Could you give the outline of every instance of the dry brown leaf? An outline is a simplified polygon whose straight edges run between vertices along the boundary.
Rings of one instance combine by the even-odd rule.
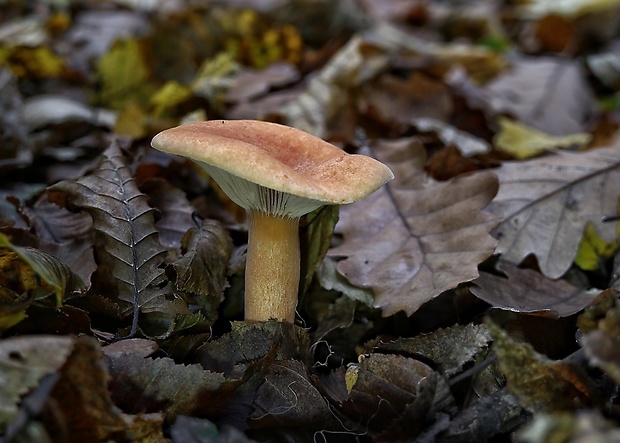
[[[116,285],[119,294],[107,294],[108,297],[122,302],[121,311],[124,316],[134,311],[134,330],[137,310],[141,312],[164,312],[170,315],[188,312],[185,304],[180,300],[168,300],[165,275],[161,266],[164,260],[165,251],[157,239],[154,217],[154,209],[149,206],[147,197],[139,191],[126,158],[115,141],[105,152],[101,163],[94,172],[75,181],[63,181],[49,188],[51,196],[56,195],[61,202],[63,198],[70,200],[72,205],[84,210],[93,217],[94,227],[103,245],[97,249],[98,257],[102,262],[98,270],[99,275],[105,270],[113,275],[112,284]]]
[[[570,316],[578,312],[590,304],[600,291],[596,290],[589,291],[575,287],[565,280],[551,280],[538,272],[527,269],[521,269],[507,262],[502,262],[496,268],[506,274],[507,278],[493,275],[489,273],[481,273],[479,278],[472,282],[476,285],[470,288],[471,292],[494,307],[515,312],[526,313],[554,318]]]
[[[524,58],[516,61],[510,70],[502,74],[485,86],[487,104],[493,114],[511,114],[522,123],[552,135],[566,135],[586,132],[588,123],[597,111],[597,106],[579,62],[564,59],[539,57],[535,58]]]
[[[194,209],[188,200],[186,194],[181,190],[162,178],[155,177],[151,177],[140,184],[140,190],[147,194],[149,199],[149,203],[160,211],[161,216],[155,225],[158,231],[158,238],[160,242],[165,248],[176,249],[180,248],[181,239],[189,229],[196,227],[196,223],[192,217]]]
[[[620,185],[620,147],[617,142],[613,147],[581,153],[558,151],[531,161],[517,162],[504,162],[502,166],[494,171],[499,176],[500,186],[499,193],[487,209],[501,216],[502,220],[494,232],[499,241],[497,252],[502,253],[504,260],[519,264],[529,253],[536,255],[541,270],[547,277],[556,278],[564,274],[570,267],[577,253],[584,228],[587,222],[592,222],[604,242],[611,242],[617,237],[616,224],[601,222],[603,216],[616,214]]]
[[[388,187],[361,201],[341,208],[341,219],[336,229],[344,235],[344,242],[327,253],[333,257],[345,257],[338,265],[338,271],[359,287],[372,288],[375,294],[374,305],[382,310],[385,316],[404,310],[409,316],[426,302],[443,292],[478,276],[477,265],[491,254],[496,243],[488,232],[496,225],[495,217],[480,210],[495,196],[497,188],[496,176],[489,172],[455,178],[447,182],[435,182],[421,173],[425,155],[421,145],[410,138],[394,141],[383,141],[376,145],[376,156],[393,170],[396,178]]]

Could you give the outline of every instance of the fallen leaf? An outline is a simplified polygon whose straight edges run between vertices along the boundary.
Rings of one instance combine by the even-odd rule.
[[[599,235],[592,223],[588,222],[585,227],[583,237],[578,250],[575,260],[575,264],[585,271],[595,271],[604,267],[606,262],[613,257],[619,246],[617,238],[609,242],[605,242]]]
[[[440,122],[448,119],[452,110],[452,99],[447,87],[442,83],[419,73],[415,72],[408,78],[402,79],[392,74],[383,74],[376,79],[361,98],[360,108],[363,113],[371,115],[382,123],[392,125],[398,124],[404,126],[419,119]]]
[[[476,355],[486,348],[491,339],[490,335],[484,326],[470,323],[462,326],[458,325],[409,338],[398,338],[389,342],[381,342],[374,347],[373,352],[385,353],[390,352],[413,357],[421,356],[432,361],[439,372],[447,376],[453,375],[460,371],[463,365],[473,360]]]
[[[209,416],[217,419],[217,411],[223,408],[226,399],[221,390],[228,389],[223,374],[208,371],[197,365],[176,364],[171,358],[146,358],[133,354],[107,355],[110,373],[109,389],[115,402],[124,412],[133,414],[163,412],[168,423],[172,422],[178,414]]]
[[[528,127],[523,124],[508,118],[502,117],[498,118],[499,130],[493,141],[496,148],[507,153],[520,160],[525,159],[539,155],[553,148],[566,148],[573,147],[578,148],[590,142],[592,137],[588,134],[575,134],[560,136],[551,136],[541,131]]]
[[[69,337],[42,336],[38,337],[24,336],[23,337],[5,338],[0,343],[0,388],[0,432],[4,433],[8,424],[18,414],[20,398],[38,385],[44,377],[57,371],[65,362],[73,347],[73,339]]]
[[[266,94],[272,88],[276,88],[285,86],[298,80],[300,76],[298,69],[294,65],[284,62],[278,62],[270,65],[261,70],[244,70],[238,73],[236,77],[231,80],[231,84],[225,96],[225,100],[230,103],[248,102]]]
[[[590,315],[602,308],[607,308],[606,312],[595,323],[595,329],[591,330],[584,330],[580,324],[580,331],[585,332],[580,341],[586,355],[587,355],[591,365],[601,368],[607,374],[617,383],[620,383],[620,336],[620,308],[617,303],[616,294],[608,294],[608,298],[600,300],[600,306],[593,306],[587,314]],[[580,323],[584,321],[580,318]]]
[[[487,96],[487,105],[494,114],[510,114],[522,123],[551,135],[566,135],[587,132],[589,122],[598,110],[597,106],[580,64],[576,61],[550,57],[528,58],[517,59],[510,70],[500,75],[485,86],[484,91]]]
[[[542,273],[551,278],[558,278],[568,270],[575,259],[586,223],[591,222],[605,243],[616,239],[617,229],[614,223],[601,222],[603,216],[616,214],[618,198],[620,191],[620,149],[616,146],[579,153],[555,151],[537,159],[519,162],[507,161],[495,170],[500,182],[499,193],[486,209],[501,216],[501,221],[492,233],[500,240],[496,251],[502,254],[502,259],[519,264],[528,254],[535,254]]]
[[[338,423],[332,413],[327,402],[311,382],[305,365],[299,361],[291,360],[276,361],[270,366],[265,377],[265,381],[258,390],[253,412],[249,424],[251,429],[266,429],[272,438],[281,432],[287,432],[277,428],[296,428],[297,433],[301,432],[311,436],[320,431],[344,430]]]
[[[550,3],[543,0],[534,0],[519,6],[518,10],[524,17],[533,18],[539,18],[551,14],[557,14],[568,17],[575,17],[595,12],[610,12],[619,3],[615,0],[566,0]]]
[[[447,182],[437,182],[427,178],[421,171],[425,160],[422,146],[409,139],[377,143],[375,150],[376,156],[393,170],[396,178],[390,185],[361,201],[341,208],[341,218],[336,230],[344,236],[343,243],[327,252],[330,257],[345,257],[338,264],[338,271],[359,288],[372,288],[375,295],[374,306],[381,309],[386,317],[402,310],[411,315],[423,304],[443,292],[478,276],[477,264],[492,254],[495,242],[488,233],[496,223],[494,217],[481,210],[495,194],[497,185],[495,176],[488,172],[455,178]]]
[[[196,227],[196,222],[193,217],[195,210],[187,198],[186,193],[163,178],[155,177],[150,177],[139,184],[140,190],[148,195],[149,201],[152,206],[158,209],[160,216],[155,225],[157,229],[160,243],[165,247],[171,249],[180,249],[181,240],[188,230]]]
[[[327,133],[328,123],[331,118],[336,116],[346,104],[353,89],[383,70],[387,62],[386,55],[378,52],[374,48],[366,46],[362,38],[355,36],[334,55],[331,59],[309,82],[304,92],[292,101],[284,105],[280,110],[287,124],[310,133],[319,137],[325,137]]]
[[[426,420],[432,419],[438,411],[448,411],[453,401],[444,379],[423,363],[417,360],[397,355],[373,354],[361,356],[359,363],[351,363],[344,374],[340,371],[332,372],[325,381],[329,387],[327,393],[328,397],[349,420],[359,429],[370,431],[374,442],[400,442],[411,441],[424,427]]]
[[[354,300],[359,301],[369,306],[372,306],[374,300],[372,290],[364,288],[357,287],[353,285],[341,274],[337,270],[338,262],[331,257],[326,257],[317,270],[317,276],[321,285],[324,289],[337,291]]]
[[[175,422],[170,428],[170,433],[173,443],[250,443],[254,442],[248,438],[243,432],[231,426],[224,426],[220,429],[213,423],[208,420],[180,415]]]
[[[99,265],[98,274],[107,268],[114,278],[111,282],[108,276],[105,281],[116,286],[119,294],[108,294],[107,297],[113,300],[117,298],[122,302],[121,315],[126,316],[134,309],[134,319],[137,312],[162,312],[172,315],[176,313],[187,313],[187,308],[181,300],[168,300],[166,287],[161,285],[166,282],[164,271],[161,266],[166,252],[158,241],[154,221],[154,209],[148,205],[148,198],[139,191],[128,164],[118,144],[114,142],[105,152],[101,163],[94,172],[75,181],[64,181],[50,187],[49,191],[61,204],[63,198],[68,199],[73,206],[85,210],[93,217],[94,228],[104,245],[96,250],[98,258],[107,266]]]
[[[277,359],[307,361],[309,346],[307,331],[294,325],[280,322],[233,322],[231,332],[223,335],[215,340],[206,343],[196,351],[196,359],[205,369],[215,372],[222,372],[227,376],[238,370],[238,365],[246,366],[263,358],[275,349]]]
[[[484,140],[464,131],[459,130],[453,126],[447,123],[431,118],[424,117],[412,119],[410,123],[420,132],[434,132],[441,141],[446,145],[454,145],[464,157],[470,157],[475,155],[488,153],[491,149],[490,144]]]
[[[475,285],[469,288],[472,293],[496,308],[522,313],[554,318],[565,317],[575,314],[590,304],[600,292],[599,290],[586,290],[576,287],[564,280],[551,280],[538,272],[528,269],[521,269],[507,262],[501,262],[496,266],[499,271],[504,273],[507,277],[502,277],[481,271],[479,278],[471,282]]]
[[[551,360],[540,354],[536,353],[529,344],[517,342],[512,338],[506,332],[490,321],[486,321],[486,325],[494,340],[493,349],[498,358],[499,368],[506,378],[509,390],[518,400],[522,406],[532,412],[548,412],[571,411],[590,406],[596,403],[596,395],[590,380],[578,365],[564,362]],[[527,371],[522,370],[527,367]]]
[[[217,313],[217,308],[224,298],[224,290],[226,286],[226,274],[233,247],[230,235],[219,222],[212,220],[204,220],[199,228],[194,227],[185,234],[181,241],[184,254],[171,265],[176,274],[175,286],[178,291],[187,294],[188,300],[198,305],[205,317],[215,320]]]
[[[54,294],[54,304],[57,308],[62,305],[64,299],[85,289],[85,285],[77,275],[73,273],[69,267],[55,257],[40,250],[34,248],[13,246],[6,235],[0,233],[0,263],[5,275],[11,278],[0,278],[0,286],[6,289],[17,283],[12,279],[18,280],[17,286],[18,293],[28,292],[32,291],[33,299],[41,299]]]
[[[100,100],[103,105],[113,109],[120,110],[130,101],[135,100],[139,103],[146,103],[152,88],[149,82],[150,73],[148,64],[143,53],[143,48],[138,40],[133,38],[124,38],[116,41],[105,55],[100,57],[97,62],[96,75],[101,84],[100,95]]]

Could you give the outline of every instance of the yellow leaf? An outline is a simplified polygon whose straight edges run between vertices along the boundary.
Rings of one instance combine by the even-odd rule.
[[[359,369],[359,364],[350,364],[347,368],[345,374],[345,381],[347,392],[350,394],[353,388],[356,383],[358,378]]]
[[[20,77],[41,78],[59,77],[65,73],[65,64],[63,59],[49,48],[42,46],[40,47],[17,47],[10,49],[5,49],[0,56],[0,59],[5,61],[16,76]]]
[[[149,82],[149,68],[143,56],[141,44],[135,39],[118,40],[109,51],[100,58],[97,64],[97,76],[101,84],[100,98],[103,105],[115,109],[122,109],[128,101],[135,100],[143,104],[148,101],[149,93],[152,88]]]
[[[519,159],[525,159],[539,155],[552,148],[564,148],[588,143],[591,139],[591,135],[587,134],[575,134],[564,136],[554,136],[547,134],[508,118],[500,117],[498,123],[500,128],[494,139],[494,144],[496,148],[508,153]]]
[[[592,223],[588,222],[584,230],[584,234],[575,260],[575,264],[585,271],[593,271],[599,269],[602,263],[612,257],[618,248],[618,242],[614,241],[609,243],[605,242],[599,235]]]
[[[189,88],[175,81],[168,81],[165,85],[158,90],[151,98],[151,104],[154,108],[153,113],[155,117],[161,117],[165,112],[188,99],[192,96],[192,90]]]
[[[55,306],[60,308],[65,294],[84,289],[85,285],[81,279],[70,270],[68,266],[53,256],[38,249],[16,246],[11,243],[8,237],[0,233],[0,287],[18,294],[27,293],[36,300],[45,298],[51,295],[55,295]]]
[[[115,123],[114,130],[116,134],[129,136],[135,139],[141,138],[147,134],[147,116],[145,111],[141,108],[139,104],[134,101],[130,101],[120,112]]]
[[[8,329],[14,326],[19,323],[23,320],[28,317],[24,309],[22,311],[12,314],[6,314],[6,316],[4,312],[0,311],[0,332]]]

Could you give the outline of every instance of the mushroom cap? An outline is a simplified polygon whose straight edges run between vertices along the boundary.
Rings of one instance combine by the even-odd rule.
[[[151,143],[154,148],[165,152],[190,158],[205,168],[235,202],[247,208],[248,203],[236,201],[245,197],[231,195],[221,181],[242,179],[242,188],[255,184],[267,189],[312,200],[315,208],[325,204],[346,204],[363,198],[372,193],[394,177],[390,169],[380,162],[368,156],[348,154],[339,148],[319,138],[298,129],[274,123],[250,120],[214,120],[187,124],[162,131],[154,137]],[[238,194],[246,189],[234,191]]]

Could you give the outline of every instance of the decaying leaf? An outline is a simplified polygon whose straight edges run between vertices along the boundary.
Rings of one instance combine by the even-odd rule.
[[[340,111],[349,99],[349,94],[352,89],[383,70],[387,61],[386,55],[365,47],[364,41],[356,36],[345,45],[316,76],[311,79],[304,93],[281,108],[281,112],[287,124],[303,130],[320,137],[324,137],[327,133],[327,124],[330,118]]]
[[[5,432],[7,426],[19,412],[19,404],[21,397],[37,386],[44,376],[54,373],[63,365],[73,346],[73,339],[69,337],[39,337],[35,338],[26,336],[9,339],[4,339],[0,344],[0,432]]]
[[[86,213],[74,213],[49,201],[47,192],[43,192],[31,207],[20,204],[18,211],[27,221],[40,240],[39,249],[53,255],[63,262],[89,286],[91,276],[97,267],[93,255],[92,218]]]
[[[260,360],[275,349],[277,359],[306,361],[308,357],[309,344],[307,331],[294,325],[280,322],[233,322],[231,332],[201,346],[196,353],[196,361],[200,362],[206,369],[215,372],[221,372],[227,375],[238,371],[237,365],[247,366],[252,362]]]
[[[183,293],[187,293],[189,300],[199,305],[204,315],[213,318],[218,306],[223,301],[223,295],[226,284],[226,272],[228,268],[228,262],[232,253],[233,245],[229,234],[220,223],[213,220],[205,220],[199,228],[192,228],[186,233],[181,242],[184,254],[171,265],[176,275],[176,289]]]
[[[549,412],[570,411],[596,404],[596,395],[590,381],[580,367],[574,364],[551,360],[535,352],[530,344],[517,342],[504,331],[489,320],[486,325],[494,339],[493,349],[498,358],[500,369],[506,378],[508,387],[512,393],[523,407],[533,412]],[[527,367],[527,371],[522,370]]]
[[[214,443],[218,442],[239,443],[252,443],[252,441],[241,431],[231,426],[224,426],[220,429],[213,423],[208,420],[194,417],[189,417],[181,415],[177,419],[174,424],[170,429],[170,434],[174,443]]]
[[[389,342],[382,342],[375,346],[374,352],[393,352],[405,355],[416,356],[422,356],[434,362],[439,372],[447,376],[453,375],[459,371],[465,363],[470,361],[487,346],[491,339],[490,335],[484,326],[471,323],[463,326],[458,325],[410,338],[399,338]]]
[[[297,432],[303,429],[311,435],[320,430],[343,430],[342,426],[338,426],[327,402],[311,382],[305,364],[295,360],[282,360],[271,365],[265,377],[265,381],[258,390],[254,406],[254,410],[249,423],[251,428],[268,430],[268,434],[272,437],[277,433],[277,428],[297,428]]]
[[[411,121],[421,119],[439,122],[448,120],[453,107],[452,99],[448,89],[444,83],[415,72],[408,78],[402,79],[398,76],[386,73],[379,76],[362,96],[360,105],[364,113],[372,116],[387,125],[400,125],[405,126]]]
[[[109,389],[116,404],[128,413],[163,412],[168,422],[173,421],[178,414],[210,416],[215,417],[218,410],[223,408],[226,399],[222,392],[226,389],[224,376],[220,373],[210,372],[197,365],[189,365],[177,364],[169,358],[144,358],[138,355],[124,354],[108,356],[110,375]]]
[[[154,222],[154,209],[150,207],[146,196],[139,191],[125,157],[117,144],[113,143],[105,152],[99,167],[91,174],[72,182],[68,181],[61,182],[49,188],[50,193],[62,193],[66,195],[71,205],[84,210],[92,216],[95,229],[104,247],[97,248],[97,255],[103,264],[98,269],[99,274],[106,269],[115,277],[112,284],[116,286],[119,294],[109,294],[110,298],[118,298],[122,303],[120,313],[124,316],[135,310],[146,312],[158,311],[173,315],[177,313],[187,313],[186,306],[179,300],[168,300],[166,287],[161,285],[167,281],[162,267],[165,251],[158,240]]]
[[[356,286],[373,289],[375,296],[374,305],[382,310],[386,316],[401,310],[410,315],[426,302],[443,292],[478,276],[477,265],[492,253],[495,243],[489,233],[495,223],[495,217],[480,210],[495,196],[497,181],[491,172],[456,178],[447,182],[436,182],[425,177],[421,170],[424,159],[423,148],[414,141],[403,139],[378,143],[376,147],[376,155],[394,171],[396,179],[384,188],[364,200],[341,208],[341,220],[336,228],[344,237],[343,243],[327,252],[331,257],[345,257],[338,265],[338,270]]]
[[[552,278],[560,277],[569,269],[577,253],[584,228],[587,222],[591,222],[603,240],[608,243],[614,240],[617,234],[615,223],[602,223],[602,216],[616,214],[620,184],[620,148],[615,145],[608,148],[597,149],[582,153],[557,151],[533,160],[518,162],[504,162],[502,166],[494,171],[499,176],[500,186],[499,193],[487,208],[503,218],[493,234],[500,240],[496,252],[503,254],[503,259],[518,264],[529,254],[535,254],[543,274]]]
[[[90,337],[25,336],[3,340],[0,346],[0,391],[4,391],[0,397],[0,425],[6,436],[17,437],[32,419],[29,414],[39,416],[47,425],[46,429],[53,441],[60,438],[72,441],[105,441],[111,439],[123,441],[131,437],[143,441],[158,441],[162,436],[162,421],[160,415],[150,415],[130,416],[122,414],[111,401],[107,386],[107,372],[101,361],[101,353],[96,341]],[[33,390],[38,385],[46,388],[34,392],[28,406],[18,404],[21,397]],[[42,409],[45,404],[54,404],[53,410]]]
[[[58,307],[62,304],[63,300],[74,292],[85,290],[85,285],[77,275],[73,273],[69,267],[55,257],[35,248],[13,246],[5,235],[0,233],[0,267],[2,271],[0,281],[0,287],[9,291],[17,290],[19,294],[31,294],[32,299],[40,299],[54,294],[54,305]]]
[[[155,225],[157,229],[159,241],[165,248],[176,249],[180,248],[181,239],[189,229],[196,227],[196,223],[193,218],[194,209],[188,200],[186,194],[180,189],[174,186],[169,182],[161,178],[154,177],[146,180],[140,184],[141,191],[148,195],[149,203],[159,210],[161,216],[157,221]]]
[[[580,318],[580,329],[585,333],[580,342],[586,354],[589,358],[591,364],[602,369],[618,384],[620,383],[620,307],[615,294],[612,291],[602,296],[598,303],[591,308],[581,317],[590,317],[593,321],[594,330],[587,330],[583,326],[585,319]],[[598,312],[601,317],[596,321],[595,317],[598,310],[604,310],[607,308],[604,313]]]
[[[570,316],[578,312],[590,304],[600,292],[599,290],[587,290],[576,287],[564,280],[552,280],[535,271],[527,269],[521,269],[516,266],[506,262],[501,262],[497,265],[497,269],[506,274],[506,278],[483,272],[473,281],[474,285],[469,289],[472,293],[496,308],[554,318]]]
[[[360,357],[359,363],[351,364],[343,375],[342,371],[334,371],[323,381],[329,398],[350,421],[359,429],[370,431],[373,436],[373,441],[382,442],[401,442],[410,441],[424,428],[426,421],[432,419],[437,412],[449,410],[453,401],[445,380],[425,364],[413,359],[397,355],[372,354]]]

